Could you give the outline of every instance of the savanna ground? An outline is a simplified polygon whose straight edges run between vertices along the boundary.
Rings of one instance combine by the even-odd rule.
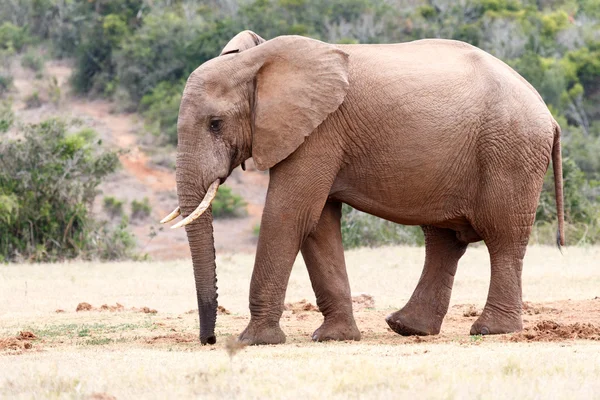
[[[458,267],[451,307],[438,337],[401,337],[388,330],[383,318],[406,302],[418,280],[424,256],[423,248],[395,247],[349,251],[346,256],[353,293],[368,293],[357,302],[355,315],[363,337],[361,342],[313,343],[309,337],[321,322],[321,315],[301,300],[314,304],[314,297],[305,267],[299,258],[294,268],[287,292],[287,302],[294,304],[284,314],[280,324],[288,336],[285,345],[249,347],[237,351],[228,339],[238,334],[250,320],[247,302],[253,259],[252,254],[218,255],[219,302],[222,307],[217,323],[217,345],[201,346],[197,338],[198,324],[190,260],[137,263],[69,263],[53,265],[0,265],[0,347],[0,397],[39,398],[168,398],[188,397],[215,398],[347,398],[352,397],[389,398],[412,394],[422,398],[600,398],[600,248],[567,248],[562,256],[554,247],[530,247],[523,272],[525,309],[523,333],[489,337],[468,336],[469,328],[484,304],[489,282],[489,259],[484,246],[470,248]]]

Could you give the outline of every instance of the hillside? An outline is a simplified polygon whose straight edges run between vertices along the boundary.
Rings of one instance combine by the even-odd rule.
[[[102,140],[103,146],[128,151],[119,157],[122,167],[117,173],[109,177],[100,187],[101,193],[97,196],[93,209],[100,219],[111,219],[101,206],[104,197],[112,196],[128,204],[135,200],[141,201],[148,197],[152,210],[150,217],[132,220],[130,227],[137,240],[137,250],[141,253],[146,253],[154,260],[189,258],[189,248],[184,229],[173,230],[157,223],[177,205],[175,174],[174,168],[163,167],[154,162],[152,156],[159,155],[161,160],[171,160],[173,166],[176,154],[173,147],[163,148],[154,144],[143,143],[147,137],[142,119],[137,113],[120,113],[115,111],[116,104],[100,99],[92,100],[73,94],[68,79],[73,73],[71,61],[47,61],[43,68],[43,77],[36,79],[34,71],[17,67],[21,62],[17,56],[14,61],[14,74],[13,109],[18,120],[28,123],[37,123],[51,117],[58,117],[94,129]],[[250,162],[246,173],[237,168],[225,184],[246,201],[247,216],[239,218],[215,219],[215,248],[229,253],[254,251],[256,236],[252,229],[260,222],[268,181],[268,174],[255,170]],[[46,96],[40,88],[55,77],[60,93],[60,102],[56,105],[46,101],[40,107],[28,108],[25,101],[37,90],[42,98]],[[156,236],[150,238],[150,232],[155,232]]]

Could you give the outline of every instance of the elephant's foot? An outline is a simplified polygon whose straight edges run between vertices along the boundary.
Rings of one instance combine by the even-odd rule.
[[[331,340],[340,341],[353,340],[358,342],[361,338],[361,334],[355,322],[354,318],[351,316],[348,318],[326,318],[322,325],[313,333],[312,340],[318,342]]]
[[[416,335],[420,336],[435,335],[439,333],[440,331],[443,318],[431,318],[426,311],[418,314],[406,310],[406,307],[387,316],[386,321],[391,329],[395,332],[403,336],[409,336]]]
[[[244,331],[239,336],[238,340],[248,345],[280,344],[285,343],[286,339],[286,336],[280,327],[278,323],[265,325],[260,325],[251,321]]]
[[[475,321],[471,328],[470,333],[472,335],[504,334],[521,331],[523,329],[521,313],[520,309],[514,312],[508,313],[499,311],[487,306],[486,306],[480,317]]]

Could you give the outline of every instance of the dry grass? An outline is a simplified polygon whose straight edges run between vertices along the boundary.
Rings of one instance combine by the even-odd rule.
[[[126,398],[200,397],[205,398],[346,398],[350,397],[395,398],[410,394],[425,398],[472,398],[496,396],[507,398],[600,398],[600,341],[571,340],[548,343],[510,342],[511,335],[496,337],[468,337],[468,328],[475,318],[465,311],[483,307],[489,283],[489,262],[485,247],[470,248],[459,266],[451,309],[440,336],[422,340],[400,337],[387,330],[383,317],[406,302],[418,280],[424,257],[423,249],[405,248],[364,249],[346,253],[352,291],[368,293],[375,298],[375,308],[355,313],[364,340],[357,343],[312,343],[308,337],[320,322],[320,313],[285,311],[281,325],[288,335],[287,345],[245,348],[229,359],[226,336],[238,333],[248,321],[247,298],[253,258],[249,255],[226,255],[218,258],[219,301],[232,314],[219,316],[217,324],[218,345],[202,347],[197,343],[197,316],[186,311],[196,308],[190,261],[142,263],[77,263],[54,265],[0,265],[0,338],[14,337],[21,331],[31,331],[40,339],[31,341],[32,348],[0,351],[0,397],[41,398],[84,398],[94,393]],[[562,257],[554,247],[531,247],[524,266],[524,299],[533,303],[524,318],[527,325],[548,317],[568,324],[576,321],[600,324],[600,289],[600,248],[569,248]],[[290,280],[287,301],[315,300],[306,271],[299,259]],[[74,312],[80,301],[96,306],[122,304],[126,310]],[[135,312],[143,307],[159,310],[157,314]]]

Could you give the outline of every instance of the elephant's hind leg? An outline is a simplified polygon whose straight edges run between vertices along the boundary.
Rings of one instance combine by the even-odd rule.
[[[454,278],[459,260],[466,250],[467,243],[459,240],[455,231],[431,226],[422,226],[425,235],[426,255],[424,268],[418,284],[409,301],[402,309],[388,316],[386,321],[392,330],[401,335],[430,335],[439,334],[443,319],[447,312],[449,305]]]
[[[520,179],[512,182],[513,187],[502,186],[502,191],[497,189],[500,185],[491,183],[480,203],[482,209],[478,213],[478,225],[490,254],[491,268],[490,285],[486,304],[482,313],[472,326],[470,334],[500,334],[520,331],[522,327],[521,311],[522,307],[522,284],[521,277],[524,257],[531,230],[535,217],[537,203],[543,180],[544,171],[540,171],[537,180],[533,173],[526,179]],[[484,210],[494,210],[494,213],[486,212]]]
[[[361,335],[353,318],[351,293],[345,263],[340,226],[341,210],[341,203],[333,202],[327,202],[316,228],[307,238],[302,245],[301,250],[317,300],[317,304],[324,317],[324,322],[314,333],[312,337],[314,341],[337,340],[360,340]]]

